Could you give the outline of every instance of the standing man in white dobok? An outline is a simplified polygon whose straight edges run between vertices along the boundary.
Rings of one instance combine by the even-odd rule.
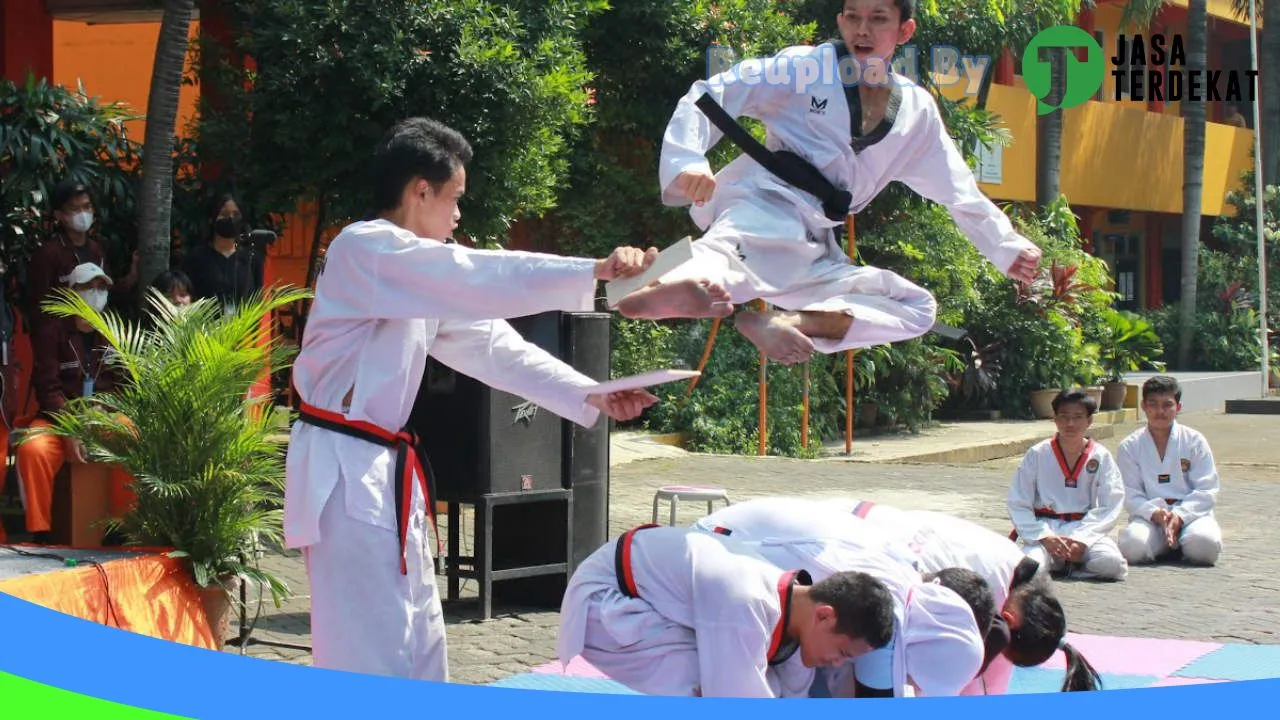
[[[1128,565],[1110,534],[1116,527],[1124,507],[1124,485],[1117,464],[1107,449],[1087,436],[1097,405],[1095,400],[1083,390],[1063,390],[1052,401],[1057,434],[1033,446],[1025,455],[1016,473],[1008,494],[1007,505],[1017,539],[1028,554],[1053,572],[1064,572],[1116,581],[1124,580],[1128,572]]]
[[[1012,278],[1029,283],[1036,275],[1042,251],[1015,230],[1006,214],[984,195],[945,125],[932,93],[890,68],[898,46],[909,42],[916,28],[913,0],[842,0],[836,19],[841,39],[813,46],[788,47],[774,57],[746,60],[706,80],[698,80],[679,101],[664,135],[659,171],[662,202],[668,205],[692,205],[691,218],[705,232],[693,244],[694,260],[662,277],[662,284],[635,291],[617,306],[624,316],[656,319],[729,314],[733,307],[716,306],[706,314],[675,312],[673,299],[687,296],[690,279],[709,279],[728,290],[735,305],[762,298],[780,310],[738,313],[735,327],[772,360],[785,363],[803,362],[815,351],[828,353],[915,338],[929,331],[935,323],[936,301],[927,290],[888,270],[852,264],[833,232],[850,213],[858,213],[895,180],[947,208],[958,227],[987,259]],[[714,175],[706,154],[728,133],[738,145],[752,142],[735,120],[740,117],[751,117],[765,124],[768,140],[755,152],[776,154],[773,162],[744,153]],[[799,177],[784,178],[768,167],[775,162],[801,168]]]
[[[1141,403],[1148,423],[1124,439],[1118,449],[1118,463],[1124,481],[1129,522],[1120,535],[1119,548],[1131,564],[1149,563],[1177,552],[1189,563],[1208,566],[1216,565],[1222,546],[1222,531],[1213,514],[1220,483],[1213,454],[1203,434],[1176,421],[1182,392],[1176,378],[1156,375],[1143,383]]]
[[[405,429],[429,354],[446,364],[492,386],[526,398],[580,425],[591,426],[602,412],[619,420],[636,416],[657,398],[640,390],[606,396],[591,395],[593,381],[522,338],[502,319],[549,311],[591,311],[597,281],[642,272],[657,254],[624,247],[602,261],[530,253],[474,250],[445,243],[457,225],[471,149],[464,137],[437,122],[419,118],[403,121],[390,130],[375,150],[373,198],[378,218],[349,225],[329,244],[292,378],[301,404],[288,449],[284,514],[286,546],[303,550],[310,585],[313,652],[316,667],[406,678],[448,681],[444,623],[424,517],[435,509],[414,434]]]
[[[830,573],[815,582],[802,566],[777,567],[743,544],[685,527],[642,525],[603,545],[577,568],[562,601],[557,653],[564,666],[579,656],[612,679],[640,693],[653,695],[752,698],[806,697],[814,679],[814,668],[838,665],[887,644],[894,630],[893,598],[884,582],[859,572]]]
[[[906,546],[894,542],[872,525],[853,522],[848,514],[824,503],[797,498],[768,498],[737,503],[696,521],[695,528],[736,542],[745,542],[778,567],[801,567],[817,578],[841,571],[865,572],[887,584],[895,599],[895,633],[890,646],[858,658],[819,677],[831,695],[841,697],[884,695],[903,696],[913,692],[930,696],[957,695],[978,673],[984,660],[984,637],[996,611],[991,592],[984,579],[971,571],[956,568],[921,576]]]

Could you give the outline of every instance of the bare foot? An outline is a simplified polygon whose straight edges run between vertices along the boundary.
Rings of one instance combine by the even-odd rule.
[[[787,365],[803,362],[809,359],[815,350],[812,340],[800,331],[794,322],[774,313],[752,313],[739,313],[735,322],[736,328],[771,360]]]
[[[631,293],[617,304],[619,313],[628,318],[657,320],[675,318],[727,317],[734,312],[730,294],[720,286],[704,280],[690,280],[652,285]]]

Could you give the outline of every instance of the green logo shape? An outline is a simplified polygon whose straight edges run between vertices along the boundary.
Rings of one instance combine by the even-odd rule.
[[[1056,109],[1066,109],[1082,104],[1093,97],[1101,87],[1106,73],[1106,63],[1101,46],[1089,32],[1077,26],[1055,26],[1041,30],[1025,48],[1022,58],[1022,74],[1027,87],[1037,99],[1037,115],[1044,115]],[[1045,102],[1052,90],[1052,66],[1050,61],[1040,55],[1041,48],[1071,48],[1087,48],[1087,59],[1082,62],[1073,52],[1066,52],[1065,83],[1060,102],[1055,106]]]

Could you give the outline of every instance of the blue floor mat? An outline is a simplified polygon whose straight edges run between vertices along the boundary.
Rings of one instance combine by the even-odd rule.
[[[1280,645],[1267,645],[1230,644],[1204,655],[1173,674],[1173,677],[1211,679],[1215,680],[1240,681],[1275,678],[1280,677]]]

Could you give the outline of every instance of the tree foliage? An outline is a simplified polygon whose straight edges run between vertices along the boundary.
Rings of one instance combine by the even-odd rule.
[[[567,167],[568,145],[590,117],[587,92],[588,77],[578,35],[588,18],[606,7],[600,0],[561,0],[557,2],[458,0],[232,0],[223,4],[235,36],[230,52],[203,48],[203,68],[217,89],[217,100],[203,105],[199,136],[204,154],[218,158],[258,214],[289,214],[300,204],[318,204],[323,224],[332,225],[359,218],[370,210],[369,177],[372,146],[396,120],[414,116],[432,116],[466,135],[476,152],[463,202],[460,232],[481,244],[501,242],[510,224],[519,217],[543,212],[553,205]],[[237,58],[245,56],[252,60],[244,68]]]

